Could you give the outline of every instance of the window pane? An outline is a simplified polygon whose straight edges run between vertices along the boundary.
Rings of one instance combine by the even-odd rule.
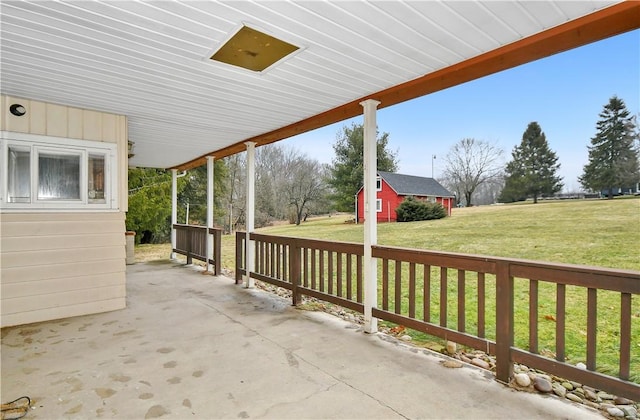
[[[80,200],[80,155],[62,155],[51,153],[39,153],[38,158],[38,200]]]
[[[8,151],[8,202],[23,203],[29,203],[31,194],[30,189],[30,151],[27,149],[20,150],[19,148],[9,146]]]
[[[97,154],[89,154],[88,167],[88,197],[90,203],[105,203],[105,156]]]

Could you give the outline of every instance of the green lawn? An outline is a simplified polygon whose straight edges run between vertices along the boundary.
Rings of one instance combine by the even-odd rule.
[[[640,198],[632,197],[612,200],[584,200],[546,201],[537,204],[525,203],[454,209],[451,217],[434,221],[382,224],[378,224],[378,244],[403,247],[517,258],[635,270],[640,272]],[[281,225],[259,229],[261,233],[277,235],[355,242],[363,242],[363,226],[350,223],[351,215],[314,218],[299,226]],[[614,374],[617,372],[617,341],[620,300],[619,294],[601,291],[598,295],[598,370]],[[568,362],[575,363],[585,360],[586,320],[586,289],[569,286],[567,290],[567,333],[566,354]],[[539,294],[539,348],[542,354],[553,355],[555,347],[555,325],[551,318],[555,313],[555,285],[541,282]],[[516,326],[516,345],[526,349],[528,337],[528,282],[516,279]],[[454,329],[457,324],[457,285],[455,273],[451,272],[448,287],[449,312],[447,324]],[[467,331],[474,333],[476,326],[476,293],[474,281],[467,281]],[[234,269],[235,236],[223,236],[223,268]],[[435,270],[432,275],[432,321],[438,322],[439,275]],[[632,342],[632,380],[640,383],[640,342]],[[632,305],[632,337],[640,337],[640,301],[636,295]],[[488,275],[486,317],[489,321],[495,319],[494,285]],[[143,254],[158,247],[143,247],[136,249],[138,261],[144,258]],[[493,339],[495,329],[492,324],[487,324],[487,336]],[[402,305],[405,312],[407,299],[405,295]]]
[[[451,217],[434,221],[378,224],[378,243],[383,245],[518,258],[626,269],[640,270],[640,198],[608,200],[573,200],[541,202],[534,204],[501,205],[454,209]],[[261,233],[290,236],[357,242],[363,242],[363,226],[345,223],[350,216],[335,216],[315,219],[299,226],[283,225],[258,229]]]

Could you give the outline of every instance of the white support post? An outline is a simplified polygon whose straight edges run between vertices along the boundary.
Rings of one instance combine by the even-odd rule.
[[[246,142],[247,151],[246,188],[246,212],[245,210],[246,226],[245,252],[246,264],[245,287],[250,288],[254,287],[254,279],[250,277],[250,272],[254,271],[254,246],[250,239],[250,234],[253,232],[255,224],[255,142]]]
[[[207,156],[207,219],[206,223],[207,229],[206,239],[207,249],[206,253],[207,259],[207,271],[211,272],[211,264],[210,262],[213,258],[213,236],[209,234],[208,230],[213,227],[214,201],[214,156]]]
[[[372,246],[377,244],[377,214],[376,207],[377,191],[376,187],[377,167],[377,134],[376,111],[379,101],[369,99],[360,103],[364,109],[364,154],[363,158],[364,174],[364,249],[363,265],[364,297],[364,330],[368,333],[377,333],[377,318],[372,317],[372,308],[377,307],[377,260],[372,257]]]
[[[173,226],[177,223],[177,169],[171,169],[172,179],[172,188],[171,192],[172,196],[172,201],[171,224],[171,248],[170,259],[176,259],[176,253],[172,250],[176,249],[176,232]]]

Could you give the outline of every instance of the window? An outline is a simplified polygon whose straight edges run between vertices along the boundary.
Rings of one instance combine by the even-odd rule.
[[[105,163],[106,157],[103,155],[91,153],[88,159],[88,197],[89,203],[105,203]]]
[[[31,194],[30,189],[31,182],[30,179],[30,148],[15,146],[9,146],[7,154],[7,161],[8,171],[7,176],[8,180],[7,191],[7,201],[13,203],[29,203]]]
[[[376,211],[378,212],[382,212],[382,199],[376,199]]]
[[[78,153],[60,153],[53,151],[39,152],[37,156],[38,164],[38,189],[37,200],[72,200],[79,201],[81,198],[80,185],[80,165],[81,155]]]
[[[0,160],[2,171],[0,175],[0,188],[2,195],[0,206],[5,209],[117,209],[117,144],[40,136],[16,133],[1,132]]]
[[[382,189],[382,182],[380,177],[377,177],[376,180],[376,191],[381,191]]]

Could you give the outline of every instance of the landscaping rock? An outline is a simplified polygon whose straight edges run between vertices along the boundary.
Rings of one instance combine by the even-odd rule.
[[[519,373],[515,375],[514,376],[515,381],[519,386],[523,387],[527,387],[531,384],[531,380],[527,374],[525,373]]]
[[[553,392],[560,397],[564,398],[565,397],[567,393],[567,389],[560,384],[556,383],[553,383],[552,388],[553,388]]]
[[[582,387],[582,384],[579,383],[574,381],[568,381],[573,387],[574,389]]]
[[[625,417],[625,413],[620,409],[616,407],[612,407],[614,408],[608,408],[606,411],[610,416],[615,417]]]
[[[617,405],[632,405],[633,403],[634,402],[630,400],[622,397],[615,397],[614,402]]]
[[[586,370],[587,368],[587,367],[584,363],[580,362],[576,364],[576,367],[580,369]]]
[[[582,403],[583,401],[583,399],[579,396],[578,395],[571,392],[566,394],[566,398],[574,402],[578,403]]]
[[[634,406],[630,405],[620,405],[616,407],[624,412],[625,416],[630,417],[637,417],[638,412],[636,408]]]
[[[603,400],[614,400],[615,398],[615,396],[602,391],[601,391],[597,393],[598,397],[599,397]]]
[[[464,355],[460,355],[460,360],[461,360],[467,363],[471,363],[472,360],[468,357]]]
[[[447,341],[446,346],[446,351],[450,354],[452,354],[456,353],[457,349],[457,347],[456,343],[451,341]]]
[[[566,389],[566,390],[571,391],[575,388],[574,387],[570,382],[565,381],[560,384]]]
[[[408,335],[403,335],[399,338],[403,341],[411,341],[412,339],[412,337]]]
[[[471,360],[471,364],[488,370],[490,369],[490,367],[489,363],[479,358],[475,358]]]
[[[596,402],[591,401],[587,400],[586,400],[582,403],[585,404],[585,405],[595,409],[600,409],[600,405]]]
[[[533,381],[533,385],[535,389],[542,393],[548,393],[552,391],[552,386],[550,381],[545,378],[538,376]]]
[[[583,388],[584,392],[584,395],[587,400],[593,401],[597,401],[598,399],[598,397],[596,393],[590,389],[586,388]]]

